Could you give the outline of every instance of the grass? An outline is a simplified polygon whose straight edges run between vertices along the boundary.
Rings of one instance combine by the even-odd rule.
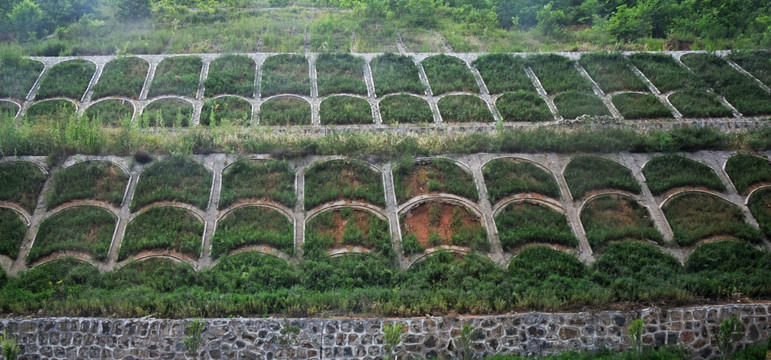
[[[12,102],[0,100],[0,115],[3,116],[11,118],[16,116],[20,108],[19,106]]]
[[[348,96],[333,96],[323,100],[320,106],[320,121],[322,125],[334,124],[337,125],[362,124],[369,124],[373,123],[372,110],[369,103],[366,99]]]
[[[391,53],[387,53],[374,58],[370,63],[376,92],[378,96],[383,96],[388,94],[404,92],[418,94],[422,95],[425,91],[425,87],[419,77],[419,69],[410,57]]]
[[[282,54],[269,57],[265,61],[262,67],[261,92],[262,97],[266,97],[278,94],[292,94],[310,96],[311,88],[308,60],[303,55],[289,54]]]
[[[521,121],[533,122],[544,121],[553,121],[554,117],[545,101],[537,94],[521,90],[513,93],[505,93],[496,100],[496,106],[503,120],[508,122]]]
[[[200,120],[200,125],[205,126],[219,126],[227,124],[242,126],[248,126],[251,121],[252,104],[247,101],[234,96],[226,96],[214,99],[210,99],[205,101],[202,108]]]
[[[204,83],[206,96],[214,96],[223,94],[238,95],[250,98],[254,95],[255,89],[255,78],[256,64],[252,59],[245,55],[232,55],[231,54],[221,56],[212,61],[210,65],[207,77]]]
[[[607,116],[611,115],[609,110],[605,105],[600,98],[593,94],[574,91],[568,91],[554,96],[554,103],[557,108],[559,113],[565,118],[571,119],[576,118],[582,115],[599,116]]]
[[[534,55],[527,57],[526,62],[539,79],[547,94],[555,94],[572,90],[580,92],[586,92],[590,93],[594,90],[591,82],[580,74],[574,65],[574,61],[562,56],[554,54],[548,54],[544,55]]]
[[[220,208],[226,208],[242,199],[253,199],[274,201],[290,208],[294,206],[296,199],[294,186],[295,180],[295,173],[286,161],[272,160],[262,160],[256,161],[245,159],[240,159],[226,168],[222,176],[222,186],[220,198]]]
[[[422,65],[426,74],[430,86],[434,95],[438,95],[449,92],[466,92],[479,93],[480,90],[470,70],[464,61],[456,57],[442,54],[429,57],[422,61]]]
[[[590,244],[595,251],[599,250],[611,241],[628,239],[645,240],[651,240],[661,244],[663,240],[662,235],[657,231],[647,209],[643,207],[632,199],[625,196],[613,195],[604,195],[591,199],[581,210],[580,218],[586,232],[586,236]]]
[[[16,259],[18,255],[20,246],[23,241],[27,228],[26,223],[21,219],[19,214],[12,209],[4,208],[0,208],[0,254],[7,256],[12,259]]]
[[[142,91],[149,68],[149,64],[145,60],[135,57],[120,57],[111,61],[106,64],[100,77],[93,89],[94,91],[92,97],[94,99],[110,96],[117,96],[138,99]]]
[[[485,229],[478,218],[468,210],[462,206],[445,203],[428,201],[410,210],[407,214],[401,216],[402,237],[402,250],[406,256],[422,253],[427,249],[443,245],[466,247],[474,251],[488,251],[490,246]]]
[[[501,245],[504,251],[513,251],[522,246],[529,243],[545,243],[573,247],[578,246],[578,241],[567,222],[565,215],[545,206],[527,202],[509,204],[494,217]]]
[[[14,161],[10,162],[0,163],[0,196],[0,200],[11,202],[18,204],[30,213],[32,213],[36,206],[38,197],[42,189],[47,177],[37,166],[29,162],[23,161]]]
[[[218,222],[217,229],[212,238],[212,257],[217,258],[239,248],[249,245],[266,245],[291,255],[294,251],[294,233],[292,224],[284,215],[277,211],[269,208],[256,206],[246,206],[238,208]]]
[[[628,61],[621,53],[589,53],[581,55],[579,63],[587,72],[604,92],[607,93],[625,90],[628,91],[648,91],[647,87],[643,82],[628,66]]]
[[[352,31],[345,26],[345,20],[350,19],[347,15],[329,11],[325,11],[320,13],[317,19],[311,24],[310,31],[310,47],[311,51],[323,53],[330,52],[351,52],[352,40]]]
[[[324,203],[343,199],[350,200],[365,201],[381,207],[385,207],[385,198],[381,173],[370,168],[365,164],[357,161],[339,160],[331,160],[314,164],[305,172],[305,209],[311,209]]]
[[[163,59],[157,67],[148,94],[148,98],[164,95],[175,95],[191,97],[195,97],[198,90],[203,63],[200,57],[194,56],[177,56]]]
[[[46,205],[48,209],[52,209],[62,204],[75,200],[89,199],[103,201],[117,207],[121,205],[129,177],[122,169],[107,161],[85,161],[54,172],[52,186],[46,197]]]
[[[177,128],[190,126],[192,116],[194,109],[192,104],[184,100],[173,98],[167,98],[156,100],[147,105],[144,109],[139,119],[141,127],[170,127]]]
[[[479,72],[485,83],[490,94],[498,94],[506,92],[516,92],[521,91],[534,92],[535,90],[531,80],[527,75],[525,71],[525,62],[523,58],[505,54],[487,54],[477,58],[472,64]]]
[[[500,200],[515,194],[524,193],[535,193],[558,199],[560,198],[560,190],[555,178],[542,168],[532,163],[525,161],[520,161],[509,158],[498,158],[491,161],[484,165],[482,171],[485,181],[490,202],[494,204]]]
[[[317,215],[308,221],[306,225],[306,238],[303,246],[306,253],[321,252],[336,248],[358,246],[382,253],[392,253],[388,222],[366,211],[346,207],[340,209],[325,211]]]
[[[748,206],[750,210],[760,226],[760,228],[767,238],[771,238],[771,188],[763,188],[756,191],[748,201]]]
[[[145,169],[140,176],[131,205],[131,210],[135,211],[154,202],[163,201],[177,201],[194,205],[200,209],[206,209],[208,203],[212,179],[211,173],[202,165],[187,157],[176,155],[169,158],[156,162]]]
[[[133,105],[128,101],[120,99],[106,99],[93,104],[85,109],[84,116],[86,117],[91,121],[99,121],[100,124],[112,127],[118,127],[131,121],[134,111]]]
[[[669,97],[670,103],[685,117],[700,118],[719,117],[730,117],[734,114],[720,102],[715,94],[699,89],[690,88],[672,93]]]
[[[89,61],[79,59],[62,62],[51,67],[44,76],[41,82],[35,98],[39,100],[57,97],[64,97],[76,100],[80,100],[87,88],[96,69],[95,65]]]
[[[433,123],[433,113],[427,101],[418,97],[406,94],[399,94],[386,97],[380,101],[379,108],[381,113],[381,117],[384,124],[396,124],[407,123],[411,124],[418,123]]]
[[[667,54],[649,53],[640,52],[629,55],[630,61],[647,77],[660,92],[664,93],[679,89],[690,87],[702,87],[703,83],[696,75],[680,64],[671,56]]]
[[[438,108],[444,122],[451,123],[469,123],[474,122],[487,123],[494,122],[494,118],[487,105],[481,98],[473,95],[451,95],[444,97],[438,101]]]
[[[30,106],[25,113],[25,121],[34,126],[47,127],[55,127],[65,123],[72,117],[76,115],[76,106],[70,101],[62,99],[55,99],[36,103]]]
[[[700,245],[688,257],[685,267],[690,275],[686,287],[689,291],[711,297],[763,297],[771,288],[771,277],[767,276],[771,268],[771,257],[768,253],[757,249],[744,241],[719,241]]]
[[[578,199],[590,192],[596,190],[610,189],[626,191],[636,194],[640,194],[641,188],[637,182],[629,169],[614,161],[594,156],[579,155],[574,157],[564,170],[564,176],[574,199]]]
[[[199,256],[201,249],[201,239],[203,232],[204,224],[190,212],[184,209],[175,207],[153,207],[135,218],[127,225],[125,235],[118,252],[118,262],[143,251],[168,250],[186,255],[195,258]]]
[[[475,201],[479,200],[475,183],[472,176],[465,171],[453,161],[442,158],[435,158],[429,161],[416,162],[411,161],[400,164],[394,171],[394,186],[398,203],[402,203],[414,197],[425,194],[437,192],[442,193],[449,193]]]
[[[0,59],[0,85],[0,97],[21,100],[25,100],[28,93],[43,70],[44,65],[40,62],[23,58],[20,56],[2,56]]]
[[[59,251],[71,251],[86,252],[90,254],[97,260],[102,261],[106,260],[117,219],[113,214],[106,210],[95,206],[79,206],[69,208],[50,216],[42,221],[32,247],[26,257],[27,263],[31,264],[44,257]]]
[[[323,53],[318,56],[315,63],[317,73],[318,95],[323,96],[343,93],[363,95],[367,95],[368,91],[364,79],[364,75],[365,59],[345,53]]]
[[[739,193],[743,195],[747,194],[749,189],[754,185],[764,183],[771,182],[771,163],[766,159],[748,154],[740,153],[728,159],[725,166],[725,171],[731,179]]]
[[[674,241],[681,246],[690,246],[700,240],[715,236],[729,236],[755,243],[763,241],[757,229],[744,222],[744,217],[742,212],[738,207],[712,195],[694,192],[680,195],[668,201],[662,209],[670,224],[674,233]]]
[[[644,94],[636,93],[623,93],[612,95],[612,102],[625,119],[645,119],[668,118],[673,116],[671,110],[667,107],[655,96],[648,93]]]
[[[175,31],[168,48],[168,53],[220,53],[235,52],[244,53],[255,52],[265,19],[243,12],[239,13],[232,12],[214,21],[191,21]]]
[[[280,97],[271,99],[263,103],[260,107],[259,113],[260,125],[275,125],[279,126],[302,125],[311,125],[311,105],[306,101],[300,98],[292,97]]]
[[[752,51],[732,51],[728,57],[728,58],[736,63],[766,85],[771,85],[771,68],[769,68],[768,60],[771,56],[768,50],[756,50]]]
[[[724,191],[725,187],[721,180],[711,168],[704,164],[678,155],[670,154],[652,158],[643,168],[642,171],[646,179],[646,184],[653,195],[660,195],[671,189],[688,186],[698,186],[717,191]]]

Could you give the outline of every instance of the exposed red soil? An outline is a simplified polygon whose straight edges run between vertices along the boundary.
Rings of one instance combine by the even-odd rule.
[[[349,220],[343,217],[341,211],[334,211],[333,216],[332,223],[322,228],[317,229],[322,235],[330,235],[334,236],[335,242],[333,247],[335,248],[342,247],[342,239],[345,228]],[[369,222],[372,215],[364,211],[354,210],[353,213],[355,223],[356,221],[356,226],[361,232],[363,237],[368,236],[369,230]]]
[[[442,239],[442,245],[449,245],[453,234],[452,225],[453,215],[456,208],[460,208],[464,212],[462,220],[464,225],[471,225],[479,222],[466,210],[457,205],[437,202],[426,202],[418,206],[407,213],[403,222],[403,230],[405,234],[410,233],[414,233],[421,245],[426,248],[434,247],[429,242],[429,237],[432,232],[437,233]],[[432,219],[432,212],[437,215]]]

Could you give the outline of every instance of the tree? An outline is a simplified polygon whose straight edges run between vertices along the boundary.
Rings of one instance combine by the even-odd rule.
[[[17,40],[24,40],[35,37],[43,17],[43,13],[39,6],[30,0],[24,0],[21,2],[16,4],[8,15],[12,28],[16,34]]]
[[[118,20],[132,20],[145,18],[149,17],[151,10],[150,0],[115,0],[114,4],[115,8],[115,14]]]
[[[652,30],[651,20],[648,13],[644,7],[639,5],[631,8],[624,5],[618,7],[606,24],[606,30],[618,41],[626,41],[644,37],[650,37]]]

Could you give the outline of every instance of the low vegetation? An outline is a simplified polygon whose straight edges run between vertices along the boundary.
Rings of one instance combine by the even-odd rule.
[[[94,99],[110,96],[117,96],[135,99],[139,99],[141,93],[146,79],[149,68],[149,64],[145,60],[135,57],[120,57],[107,63],[93,89],[94,91],[92,97]]]
[[[34,104],[29,107],[24,115],[24,121],[33,126],[41,128],[56,127],[60,127],[69,120],[76,116],[77,109],[75,104],[67,100],[61,99],[55,99],[39,102]]]
[[[742,211],[736,206],[713,195],[695,192],[680,195],[668,201],[662,209],[670,224],[674,233],[674,241],[681,246],[690,246],[703,239],[716,236],[729,236],[755,243],[763,241],[757,229],[746,223]]]
[[[490,202],[494,204],[500,200],[515,194],[524,193],[535,193],[557,199],[560,199],[560,191],[556,179],[548,172],[536,165],[527,161],[520,161],[509,158],[501,158],[492,160],[485,165],[482,170]]]
[[[295,173],[286,161],[272,160],[251,160],[243,158],[237,161],[225,169],[222,175],[222,186],[220,198],[220,208],[226,208],[240,200],[252,199],[274,201],[290,208],[294,206],[296,199],[294,186],[295,182]]]
[[[598,251],[610,241],[627,239],[646,240],[654,241],[659,243],[663,242],[662,236],[656,229],[648,210],[632,199],[625,196],[613,195],[602,195],[588,201],[581,211],[580,218],[586,233],[587,238],[594,251]]]
[[[579,63],[594,80],[605,93],[620,91],[648,91],[647,87],[643,82],[631,69],[628,65],[628,60],[620,53],[590,53],[581,55]]]
[[[754,193],[748,202],[748,207],[759,224],[761,231],[765,234],[767,238],[771,238],[771,188],[763,188]]]
[[[571,119],[576,118],[582,115],[599,116],[610,116],[610,112],[601,99],[592,93],[587,93],[575,91],[568,91],[554,96],[554,103],[558,111],[564,118]]]
[[[271,208],[257,206],[244,206],[236,209],[218,222],[216,231],[212,238],[212,247],[211,254],[213,258],[218,258],[234,250],[251,245],[266,245],[291,255],[294,251],[294,231],[292,223],[285,215]]]
[[[766,85],[771,87],[771,70],[768,65],[768,60],[771,56],[771,52],[767,50],[748,50],[746,51],[732,51],[728,57],[728,58],[736,63]]]
[[[163,59],[157,67],[148,94],[148,98],[164,95],[175,95],[191,97],[195,97],[198,90],[203,63],[200,57],[194,56],[177,56]]]
[[[734,184],[737,191],[741,194],[746,195],[753,185],[771,182],[771,162],[761,157],[743,153],[740,153],[728,159],[725,166],[725,171],[731,179]]]
[[[200,209],[206,209],[208,203],[212,179],[211,173],[202,165],[189,158],[177,155],[154,163],[145,169],[140,176],[131,205],[131,210],[135,211],[142,207],[158,201],[177,201],[194,205]]]
[[[721,117],[730,117],[734,114],[720,102],[714,93],[698,89],[689,88],[672,93],[669,97],[670,103],[685,117],[698,118]]]
[[[399,94],[386,97],[380,101],[379,106],[383,123],[386,124],[420,124],[433,123],[433,113],[427,101],[418,97],[406,94]]]
[[[129,177],[124,171],[117,166],[107,161],[84,161],[57,171],[53,175],[52,189],[47,194],[46,203],[47,209],[52,209],[59,205],[75,200],[89,199],[103,201],[117,207],[122,203]]]
[[[535,90],[531,80],[525,71],[525,60],[521,57],[517,57],[507,54],[487,54],[477,58],[472,64],[479,72],[485,83],[490,94],[498,94],[506,92],[514,92],[523,91],[534,92]]]
[[[660,92],[665,93],[675,90],[691,87],[703,87],[703,83],[698,79],[696,75],[687,68],[683,66],[673,57],[667,54],[638,52],[630,55],[629,59],[651,82]]]
[[[545,243],[573,247],[578,246],[578,240],[573,233],[564,214],[558,212],[546,206],[528,202],[519,202],[509,204],[494,217],[501,245],[504,251],[514,251],[526,244],[533,243]]]
[[[36,206],[38,197],[42,189],[47,177],[38,166],[26,161],[15,161],[0,163],[0,196],[0,200],[11,202],[18,204],[30,213],[32,213]]]
[[[369,103],[366,99],[349,96],[333,96],[327,98],[321,103],[319,113],[321,125],[341,125],[364,124],[373,124],[372,110]]]
[[[5,208],[0,208],[0,255],[4,255],[13,260],[17,258],[21,244],[23,241],[27,228],[27,224],[22,219],[18,213],[11,209]]]
[[[389,254],[393,252],[389,230],[388,222],[366,211],[346,207],[338,210],[331,210],[325,211],[315,216],[306,223],[306,238],[303,247],[304,251],[312,257],[318,252],[325,252],[332,249],[357,246],[383,254]]]
[[[663,104],[656,96],[648,93],[644,94],[636,93],[622,93],[611,95],[612,102],[624,118],[629,120],[638,119],[671,118],[673,115],[670,109]]]
[[[271,99],[263,103],[260,107],[259,115],[260,121],[260,125],[274,125],[278,126],[301,125],[311,125],[311,104],[301,98],[293,97],[281,97]]]
[[[84,115],[89,121],[96,122],[104,126],[113,127],[118,127],[129,123],[133,117],[134,109],[133,105],[128,101],[120,99],[106,99],[93,104],[85,110]]]
[[[734,298],[744,296],[754,297],[763,296],[771,289],[771,278],[767,275],[771,269],[771,256],[766,252],[761,251],[746,242],[734,241],[718,241],[700,245],[693,251],[687,260],[685,268],[690,275],[687,279],[686,287],[688,291],[710,297],[729,297]]]
[[[44,68],[43,64],[37,61],[26,59],[17,54],[0,54],[0,85],[0,98],[10,98],[20,100],[25,100],[28,94]]]
[[[532,55],[526,58],[526,62],[538,78],[546,92],[551,95],[569,91],[587,92],[590,93],[594,90],[590,81],[579,73],[574,64],[574,61],[562,56],[554,54],[544,54],[542,55]]]
[[[214,99],[210,99],[205,101],[202,108],[200,120],[200,125],[205,126],[220,126],[224,125],[247,126],[251,123],[252,105],[247,101],[235,96],[226,96]]]
[[[213,96],[225,94],[232,95],[239,95],[249,98],[253,97],[255,90],[255,78],[256,64],[252,59],[245,55],[229,55],[221,56],[212,61],[209,67],[209,71],[204,84],[206,96]]]
[[[391,53],[387,53],[379,56],[372,60],[370,64],[376,92],[378,96],[382,96],[393,93],[406,92],[422,95],[425,91],[425,87],[419,77],[419,69],[410,57]]]
[[[478,199],[477,189],[472,176],[451,160],[442,158],[435,158],[428,161],[408,161],[398,165],[394,172],[394,186],[398,203],[402,203],[414,197],[425,194],[437,192],[454,194],[474,201]]]
[[[494,118],[485,101],[478,97],[473,95],[451,95],[441,98],[438,102],[438,108],[444,122],[449,123],[487,123],[494,122]]]
[[[579,155],[573,158],[564,170],[564,176],[574,199],[580,199],[589,192],[596,190],[609,189],[627,191],[638,195],[642,189],[629,169],[614,161],[594,156]]]
[[[20,107],[16,104],[12,102],[0,100],[0,116],[11,118],[15,117],[20,109]]]
[[[545,101],[537,93],[522,91],[518,91],[513,93],[506,93],[497,99],[496,106],[503,120],[509,122],[524,121],[528,122],[549,121],[555,120]]]
[[[702,163],[677,155],[672,154],[668,155],[658,156],[652,159],[641,169],[646,179],[646,184],[653,195],[660,195],[671,189],[688,186],[698,186],[717,191],[721,191],[725,190],[725,186],[715,172],[708,166]]]
[[[190,126],[194,109],[192,104],[187,101],[175,98],[167,98],[156,100],[147,105],[139,118],[139,122],[141,128],[150,127],[157,127],[178,128]]]
[[[37,91],[35,98],[38,100],[56,97],[64,97],[79,101],[84,94],[96,69],[94,63],[84,60],[73,60],[65,61],[55,65],[48,70],[41,81],[40,87]]]
[[[365,59],[344,53],[324,53],[319,55],[315,62],[317,74],[318,94],[320,96],[345,93],[350,94],[367,95],[368,91],[364,79],[364,75]]]
[[[474,251],[488,251],[490,246],[485,228],[481,224],[478,217],[462,206],[446,203],[429,201],[421,204],[401,216],[402,236],[402,252],[408,256],[422,253],[427,249],[444,245],[466,247]]]
[[[470,92],[479,93],[479,88],[474,77],[464,61],[456,57],[441,54],[429,57],[422,61],[422,65],[426,74],[430,86],[434,95],[438,95],[449,92]]]
[[[60,251],[72,251],[89,253],[95,259],[101,261],[106,260],[117,219],[113,214],[106,210],[95,206],[76,206],[57,213],[43,220],[38,231],[33,245],[26,257],[27,263],[31,264],[44,257]]]
[[[310,209],[327,202],[345,199],[352,200],[365,201],[381,207],[385,207],[385,198],[381,173],[372,169],[365,164],[357,161],[341,160],[331,160],[314,164],[305,173],[305,209]]]
[[[124,260],[143,251],[170,251],[194,258],[198,257],[200,253],[204,224],[188,210],[175,207],[165,206],[151,208],[135,218],[127,225],[125,234],[118,252],[118,261]]]
[[[291,54],[283,54],[268,57],[263,64],[261,72],[261,96],[266,97],[278,94],[292,94],[310,96],[311,88],[308,60],[303,55]]]

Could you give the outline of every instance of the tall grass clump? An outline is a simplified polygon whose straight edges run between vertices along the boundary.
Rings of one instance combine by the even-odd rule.
[[[429,57],[421,62],[434,95],[450,92],[470,92],[479,93],[479,87],[476,83],[474,77],[464,61],[456,57],[441,54]]]
[[[331,210],[322,212],[308,221],[306,227],[306,239],[304,245],[305,252],[310,253],[342,247],[359,246],[384,254],[391,253],[391,240],[387,221],[381,219],[366,211],[346,207],[338,210]]]
[[[504,251],[512,251],[528,243],[546,243],[574,247],[578,245],[578,241],[567,222],[566,216],[546,206],[526,202],[509,204],[495,216],[495,220],[501,245]]]
[[[394,171],[394,186],[398,203],[402,203],[416,196],[434,192],[451,193],[477,202],[478,194],[473,177],[452,161],[444,158],[435,158],[429,161],[407,161],[400,164]]]
[[[28,265],[55,252],[65,251],[88,252],[96,259],[102,261],[106,260],[113,233],[115,228],[117,219],[115,215],[104,209],[94,206],[77,206],[62,211],[50,216],[42,221],[33,245],[26,258]]]
[[[364,81],[364,75],[365,59],[346,53],[324,53],[319,55],[315,62],[317,74],[318,92],[319,96],[323,96],[334,94],[346,93],[350,94],[367,95],[367,87]]]
[[[32,163],[24,161],[13,161],[9,162],[0,163],[0,200],[16,203],[29,212],[32,213],[37,204],[37,200],[45,182],[47,177],[37,166]]]
[[[251,123],[252,106],[249,102],[238,97],[232,96],[227,96],[214,99],[210,99],[205,101],[202,108],[199,124],[203,126],[216,126],[227,125],[247,126]]]
[[[532,82],[525,71],[525,60],[521,57],[517,57],[507,54],[488,54],[479,57],[471,64],[478,70],[486,85],[489,93],[494,94],[523,91],[528,92],[536,92]]]
[[[237,294],[255,294],[265,290],[273,292],[291,287],[298,282],[296,270],[290,264],[273,256],[255,252],[246,252],[224,257],[214,266],[199,273],[198,277],[200,282],[205,288],[224,293]]]
[[[519,161],[509,158],[500,158],[492,160],[483,166],[482,170],[489,197],[491,203],[495,203],[500,200],[512,195],[520,193],[535,193],[558,199],[560,198],[560,190],[555,178],[545,170],[538,166],[527,161]]]
[[[260,125],[290,126],[291,125],[311,125],[311,120],[312,112],[310,103],[300,98],[294,97],[281,97],[268,100],[261,105],[259,113]]]
[[[687,279],[686,288],[693,293],[700,296],[716,298],[725,298],[764,297],[771,293],[771,277],[767,276],[771,268],[771,255],[767,252],[761,251],[746,242],[726,240],[699,245],[689,256],[684,266],[689,274]]]
[[[768,61],[771,56],[771,52],[767,50],[741,50],[739,51],[733,51],[729,54],[728,58],[736,63],[766,85],[771,85],[771,68],[769,68]]]
[[[613,94],[611,98],[614,105],[625,119],[642,119],[663,118],[672,117],[673,115],[670,109],[665,106],[659,99],[651,94],[627,93]]]
[[[17,114],[21,108],[16,104],[12,102],[0,100],[0,116],[11,118],[14,118]]]
[[[729,117],[733,115],[730,109],[726,108],[718,99],[714,93],[699,89],[690,88],[682,90],[670,94],[669,99],[672,104],[683,116],[688,117],[700,118],[709,117]]]
[[[151,208],[135,218],[127,225],[125,235],[118,253],[118,260],[121,261],[142,251],[165,250],[176,252],[195,258],[199,256],[201,249],[201,239],[203,232],[204,224],[188,210],[175,207],[166,206]]]
[[[664,93],[679,89],[690,87],[703,87],[703,82],[692,72],[687,68],[678,63],[676,59],[670,55],[666,54],[638,52],[630,55],[629,59],[651,82],[660,91]]]
[[[743,153],[740,153],[729,158],[725,166],[725,170],[731,179],[739,193],[746,195],[749,190],[753,185],[771,182],[771,162],[761,157]]]
[[[140,127],[159,127],[178,128],[190,126],[194,109],[191,103],[182,99],[172,98],[166,98],[164,99],[156,100],[147,105],[139,118],[139,123]]]
[[[575,91],[568,91],[554,96],[554,103],[559,113],[565,118],[571,119],[576,118],[582,115],[599,116],[607,116],[611,115],[609,110],[602,101],[601,99],[592,93],[588,93]]]
[[[769,238],[771,238],[771,188],[764,188],[755,192],[749,200],[748,207],[760,226],[761,231]]]
[[[206,96],[214,96],[223,94],[234,95],[238,95],[250,98],[254,95],[255,89],[255,74],[256,64],[252,59],[245,55],[234,55],[230,54],[217,57],[210,65],[208,74],[204,83]]]
[[[18,255],[20,247],[25,235],[27,229],[27,225],[16,211],[8,208],[0,208],[0,254],[7,256],[12,259],[15,260]]]
[[[278,94],[292,94],[309,96],[311,87],[310,80],[308,60],[303,55],[289,54],[282,54],[269,57],[265,61],[262,67],[261,88],[261,93],[262,97],[266,97]]]
[[[513,93],[505,93],[496,100],[496,106],[503,120],[511,122],[520,121],[533,122],[554,120],[554,117],[545,101],[538,95],[538,94],[521,90]]]
[[[107,161],[85,161],[57,171],[53,175],[53,185],[46,198],[46,205],[49,210],[70,201],[84,199],[89,199],[107,202],[115,206],[120,206],[125,192],[129,177],[122,169]]]
[[[41,81],[40,86],[36,94],[36,100],[45,99],[55,97],[64,97],[76,100],[80,100],[87,88],[96,69],[96,65],[89,61],[77,59],[67,61],[57,64],[50,68]]]
[[[494,118],[485,101],[478,97],[473,95],[451,95],[441,98],[438,102],[438,108],[444,122],[451,123],[472,123],[470,122],[488,123],[493,122]]]
[[[292,223],[282,213],[270,208],[258,206],[244,206],[236,209],[219,222],[215,233],[212,238],[212,257],[217,258],[239,248],[250,245],[266,245],[291,255],[294,250],[294,233]]]
[[[657,156],[652,159],[643,167],[642,172],[645,176],[647,186],[654,195],[660,195],[673,188],[688,186],[702,186],[715,191],[721,191],[725,190],[725,186],[717,175],[711,168],[704,164],[679,155],[670,154],[670,155]]]
[[[383,184],[380,172],[372,169],[365,164],[357,161],[339,160],[331,160],[314,164],[305,172],[305,209],[311,209],[326,202],[345,199],[350,200],[366,201],[381,207],[385,207],[385,201]]]
[[[674,241],[681,246],[690,246],[700,240],[715,236],[729,236],[755,243],[762,242],[759,231],[745,222],[743,213],[738,207],[713,195],[695,192],[689,192],[678,196],[668,201],[662,209],[674,233]]]
[[[196,56],[180,56],[163,59],[157,67],[153,80],[148,93],[148,97],[154,97],[162,95],[175,95],[191,97],[195,97],[198,90],[200,80],[200,76],[203,64],[201,58]]]
[[[374,58],[370,64],[376,92],[378,96],[381,96],[393,93],[405,92],[423,95],[425,91],[425,87],[420,80],[419,75],[419,69],[410,57],[391,53],[387,53]]]
[[[433,123],[433,113],[427,101],[418,97],[406,94],[399,94],[386,97],[381,100],[379,106],[383,123],[388,124],[397,124],[406,123],[410,124],[417,123]]]
[[[93,104],[86,109],[83,116],[93,122],[99,122],[102,126],[119,127],[131,121],[134,113],[134,108],[130,102],[120,99],[106,99]]]
[[[371,124],[373,121],[371,108],[369,102],[365,99],[349,96],[332,96],[321,102],[319,114],[321,124],[328,125]]]
[[[76,116],[76,105],[67,100],[61,99],[56,99],[52,100],[48,100],[36,103],[30,106],[25,113],[23,121],[33,126],[48,127],[60,127],[71,118]]]
[[[647,91],[648,89],[641,79],[629,68],[627,59],[620,53],[587,53],[580,56],[579,63],[594,80],[605,93],[624,90],[631,91]]]
[[[579,155],[573,158],[564,170],[564,176],[574,199],[578,199],[584,196],[588,192],[595,190],[610,189],[628,191],[635,194],[639,194],[641,190],[640,186],[637,182],[629,169],[614,161],[594,156]]]
[[[226,168],[222,176],[222,186],[220,198],[220,208],[226,208],[240,200],[253,199],[274,201],[290,208],[294,206],[296,197],[294,188],[295,178],[295,173],[286,161],[272,160],[263,160],[255,161],[247,159],[241,159]]]
[[[640,240],[651,240],[659,243],[663,241],[662,235],[656,229],[648,210],[632,199],[625,196],[613,195],[604,195],[591,199],[581,210],[580,218],[585,230],[589,243],[596,252],[609,242],[615,240],[633,239]]]
[[[200,209],[205,209],[208,203],[212,179],[211,173],[202,165],[187,157],[175,155],[169,158],[152,164],[142,172],[131,205],[131,210],[135,211],[144,206],[159,201],[177,201],[194,205]]]
[[[92,98],[97,99],[108,96],[120,96],[135,99],[139,99],[149,68],[149,64],[145,60],[135,57],[120,57],[107,63],[104,68],[99,80],[93,88],[94,92]]]
[[[23,58],[21,54],[11,49],[4,48],[0,50],[0,85],[0,98],[11,98],[21,100],[25,100],[28,93],[43,70],[44,65],[40,62]]]
[[[538,78],[548,94],[555,94],[572,90],[580,92],[592,93],[593,89],[591,82],[580,74],[576,68],[573,61],[568,58],[554,54],[547,54],[545,55],[533,55],[526,58],[526,62]]]

